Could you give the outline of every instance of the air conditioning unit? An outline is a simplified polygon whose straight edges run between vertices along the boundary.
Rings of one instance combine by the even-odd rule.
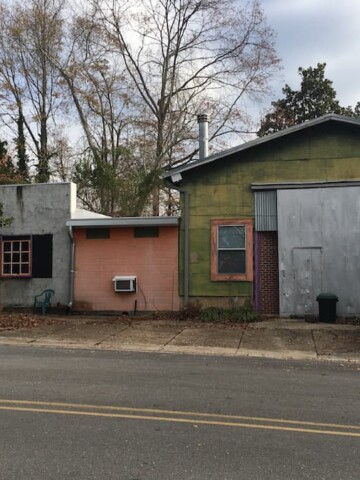
[[[114,291],[117,292],[136,292],[137,290],[137,277],[135,276],[115,276],[113,277],[114,287]]]

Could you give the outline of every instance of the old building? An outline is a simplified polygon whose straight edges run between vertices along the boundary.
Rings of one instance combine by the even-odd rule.
[[[55,290],[55,294],[51,301],[53,307],[61,307],[71,311],[99,311],[132,312],[136,310],[166,310],[175,311],[180,309],[180,300],[178,290],[178,229],[179,219],[174,217],[112,218],[84,210],[76,207],[76,185],[71,183],[55,183],[51,184],[0,185],[0,199],[5,217],[13,217],[10,226],[0,226],[1,255],[0,304],[4,306],[32,307],[35,296],[47,289]]]
[[[73,311],[127,312],[146,311],[177,311],[180,307],[180,299],[178,291],[178,229],[179,219],[174,217],[125,217],[121,218],[87,219],[73,219],[66,222],[74,242],[75,251],[73,293]]]
[[[357,279],[360,268],[360,120],[331,114],[252,141],[218,154],[212,155],[166,172],[165,178],[169,184],[181,192],[183,213],[181,265],[183,273],[180,284],[185,301],[198,301],[205,305],[236,305],[249,297],[260,312],[285,315],[317,313],[316,297],[318,293],[329,291],[339,296],[338,313],[352,315],[360,313],[360,298],[358,294]]]
[[[56,292],[51,304],[65,307],[69,305],[70,293],[70,278],[71,240],[65,222],[71,218],[82,218],[88,216],[97,218],[104,216],[76,208],[76,185],[71,183],[0,185],[0,202],[3,206],[4,217],[13,217],[10,226],[0,226],[1,244],[1,258],[0,303],[5,306],[17,306],[28,307],[33,305],[35,295],[39,294],[46,289],[52,289]]]

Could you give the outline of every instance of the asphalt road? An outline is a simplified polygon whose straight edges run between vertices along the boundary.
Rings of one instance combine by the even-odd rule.
[[[0,346],[0,480],[97,479],[138,480],[199,479],[203,480],[264,479],[288,480],[307,479],[351,480],[360,478],[360,369],[356,365],[315,362],[296,362],[225,357],[90,351]]]

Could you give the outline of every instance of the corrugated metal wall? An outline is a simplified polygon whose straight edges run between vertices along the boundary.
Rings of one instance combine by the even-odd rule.
[[[276,190],[270,190],[268,191],[259,191],[255,192],[255,230],[260,232],[261,231],[277,231],[277,194]]]
[[[298,189],[294,190],[278,190],[278,210],[279,267],[280,283],[280,313],[284,315],[295,314],[318,314],[318,308],[316,297],[321,292],[335,293],[339,298],[337,306],[338,314],[355,315],[360,313],[359,277],[360,267],[360,187],[337,187],[333,188]]]

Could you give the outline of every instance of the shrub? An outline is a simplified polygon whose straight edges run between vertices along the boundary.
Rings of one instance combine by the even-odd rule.
[[[200,310],[198,318],[203,321],[208,322],[223,322],[246,323],[254,322],[259,319],[259,315],[254,309],[250,301],[246,301],[242,306],[231,308],[224,309],[226,308],[211,307]]]
[[[200,302],[189,302],[184,308],[182,312],[181,317],[184,319],[195,319],[199,318],[200,313],[202,309],[202,306]]]

